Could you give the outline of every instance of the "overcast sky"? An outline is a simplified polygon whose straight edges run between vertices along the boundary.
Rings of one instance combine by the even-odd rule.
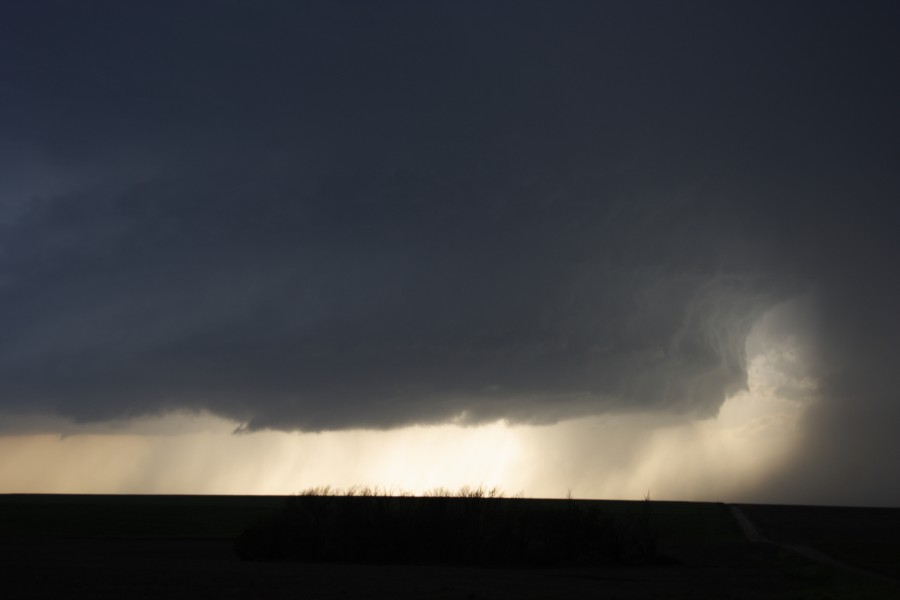
[[[247,430],[328,431],[503,422],[528,427],[615,414],[700,422],[718,415],[726,399],[748,390],[751,362],[749,336],[764,315],[780,323],[765,330],[771,345],[788,338],[803,347],[803,394],[810,395],[791,459],[763,485],[770,498],[842,497],[850,480],[855,502],[900,503],[900,482],[891,459],[900,454],[900,161],[900,9],[896,2],[90,2],[3,2],[0,17],[0,404],[4,434],[50,432],[181,411],[215,415]]]

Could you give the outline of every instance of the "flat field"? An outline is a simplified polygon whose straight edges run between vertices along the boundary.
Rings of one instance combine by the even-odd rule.
[[[587,503],[616,519],[649,510],[663,560],[653,565],[522,568],[457,567],[441,565],[370,565],[240,561],[233,552],[233,539],[254,522],[282,508],[284,497],[0,495],[0,560],[4,574],[3,595],[7,598],[134,598],[167,597],[216,598],[555,598],[900,598],[900,586],[895,581],[871,577],[814,562],[774,544],[753,544],[744,539],[727,506],[715,503],[521,500],[563,506],[570,502]],[[768,537],[795,535],[793,528],[809,520],[802,532],[838,526],[845,537],[854,519],[822,517],[821,509],[806,507],[747,507]],[[861,530],[898,517],[900,509],[831,509],[855,511]],[[852,558],[872,565],[890,556],[889,544],[880,551],[866,550],[866,560],[852,556],[852,547],[840,548]],[[834,535],[819,532],[816,539],[825,546]]]
[[[791,545],[802,545],[814,548],[837,560],[891,577],[900,579],[900,509],[890,508],[874,508],[774,505],[741,505],[742,509],[755,524],[762,534],[775,541]]]
[[[233,539],[256,520],[274,512],[283,506],[286,498],[278,496],[132,495],[117,495],[12,494],[0,496],[0,537],[21,536],[31,538],[180,538]]]

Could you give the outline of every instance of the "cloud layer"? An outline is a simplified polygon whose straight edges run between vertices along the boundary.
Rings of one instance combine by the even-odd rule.
[[[7,293],[4,297],[4,397],[10,402],[51,408],[79,419],[105,419],[175,408],[209,409],[258,427],[304,428],[380,427],[455,419],[474,422],[501,418],[541,422],[595,411],[627,408],[713,414],[725,395],[745,382],[744,338],[758,314],[787,290],[756,264],[742,265],[745,250],[722,221],[712,221],[710,233],[696,231],[715,206],[679,206],[677,200],[654,208],[587,195],[555,198],[526,187],[512,192],[495,182],[411,181],[409,176],[369,178],[351,185],[250,169],[203,178],[159,179],[120,191],[92,190],[33,203],[3,237]]]
[[[896,7],[889,3],[722,7],[718,5],[506,5],[438,7],[270,4],[91,4],[40,2],[5,6],[0,19],[2,178],[0,211],[0,408],[9,413],[45,413],[83,421],[104,421],[176,410],[208,411],[256,428],[316,430],[495,421],[539,423],[608,412],[656,412],[697,417],[715,416],[725,398],[747,385],[746,339],[755,321],[778,302],[805,295],[817,306],[815,368],[822,398],[807,427],[808,456],[849,455],[847,473],[895,449],[888,432],[898,421],[896,359],[900,336],[897,246],[898,149]],[[812,467],[797,466],[818,482],[833,480]]]

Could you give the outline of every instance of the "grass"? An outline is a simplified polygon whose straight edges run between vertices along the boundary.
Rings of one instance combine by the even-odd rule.
[[[498,488],[465,487],[453,493],[439,488],[420,497],[369,488],[334,489],[317,487],[290,498],[281,511],[266,518],[244,532],[235,544],[239,557],[254,560],[293,560],[327,562],[422,563],[488,565],[641,564],[656,560],[656,538],[650,519],[650,502],[641,503],[641,509],[608,514],[596,502],[507,498]]]
[[[775,546],[765,544],[757,549],[759,556],[757,560],[766,567],[779,573],[794,584],[795,591],[781,595],[785,598],[800,600],[818,599],[829,600],[882,600],[892,598],[900,598],[900,587],[896,582],[881,580],[846,571],[812,561],[794,552]]]
[[[202,496],[168,495],[45,495],[14,494],[0,496],[0,537],[63,538],[187,538],[234,539],[252,523],[278,511],[284,503],[284,496]]]
[[[235,539],[252,525],[282,511],[290,498],[282,496],[118,495],[17,494],[0,495],[0,537],[77,538],[197,538]],[[649,518],[658,538],[664,542],[698,542],[741,539],[725,509],[717,503],[703,503],[652,501]],[[631,520],[639,518],[648,505],[643,501],[561,500],[524,500],[533,503],[561,506],[572,503],[576,506],[594,507],[613,520]],[[304,491],[297,495],[368,497],[378,496],[409,497],[413,495],[401,490],[365,487],[338,489],[325,486]],[[499,489],[478,486],[453,491],[438,487],[425,493],[426,497],[463,497],[508,500],[522,499],[520,495],[507,499]]]
[[[521,594],[545,597],[556,596],[563,582],[582,582],[566,597],[586,597],[595,593],[594,584],[629,597],[764,598],[803,599],[900,598],[897,584],[823,565],[776,546],[746,542],[725,505],[715,503],[576,500],[530,500],[504,497],[500,490],[481,487],[430,491],[423,499],[401,491],[359,487],[343,490],[326,487],[308,490],[296,496],[190,496],[0,495],[0,552],[11,575],[31,592],[35,581],[60,581],[56,596],[73,586],[84,586],[88,572],[95,575],[94,589],[107,590],[111,577],[138,590],[157,574],[162,587],[176,570],[185,581],[227,581],[253,596],[261,582],[273,577],[267,591],[292,590],[309,578],[320,582],[319,591],[332,588],[335,578],[358,578],[360,587],[372,584],[366,577],[384,576],[393,592],[397,573],[415,580],[408,597],[421,597],[419,586],[439,596],[446,580],[455,578],[456,586],[488,595],[522,580]],[[889,572],[896,555],[896,509],[824,509],[813,507],[753,507],[770,536],[809,542],[837,558]],[[302,524],[315,511],[321,537],[292,538],[286,534],[303,530],[280,530],[288,544],[306,543],[321,555],[302,564],[285,561],[280,565],[238,561],[230,550],[242,533],[291,515]],[[633,543],[626,535],[647,525],[658,552],[674,560],[664,562],[621,551]],[[579,565],[573,569],[447,569],[453,565]],[[391,563],[383,568],[348,563]],[[361,541],[357,534],[368,529],[369,541]],[[356,520],[340,524],[333,521],[348,516]]]
[[[765,535],[774,540],[814,548],[835,559],[895,578],[900,578],[900,508],[818,507],[766,505],[745,505],[741,508],[750,516]]]

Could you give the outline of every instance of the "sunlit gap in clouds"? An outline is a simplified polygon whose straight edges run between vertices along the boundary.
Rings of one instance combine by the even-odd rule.
[[[236,423],[210,415],[173,415],[69,432],[66,436],[44,434],[0,436],[0,492],[267,494],[290,494],[319,484],[340,487],[368,485],[420,494],[432,488],[482,484],[533,497],[560,497],[570,492],[580,498],[642,498],[646,494],[662,499],[726,500],[759,499],[765,476],[788,457],[797,441],[802,413],[815,399],[816,383],[810,375],[811,344],[803,336],[809,329],[797,324],[805,305],[801,300],[775,308],[758,321],[747,341],[748,389],[725,400],[716,418],[703,420],[655,413],[593,416],[545,426],[513,425],[503,422],[467,427],[455,425],[417,426],[388,431],[341,431],[317,433],[256,432],[235,435]]]

